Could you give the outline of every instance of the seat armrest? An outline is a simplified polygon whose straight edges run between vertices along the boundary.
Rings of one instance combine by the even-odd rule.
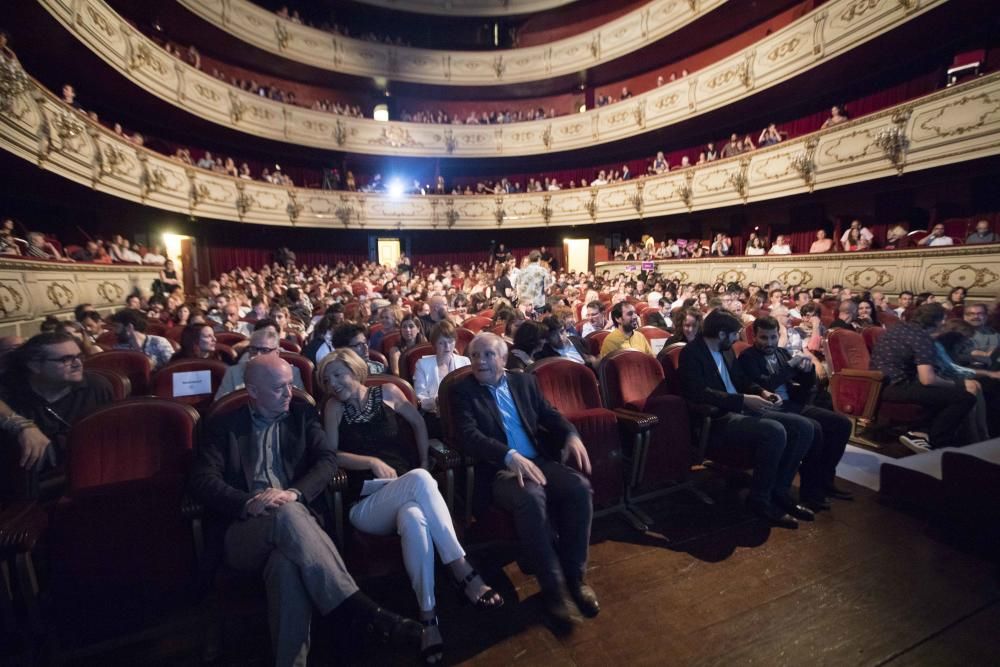
[[[870,420],[875,418],[883,382],[883,373],[876,371],[844,369],[830,377],[829,391],[835,411],[852,417]]]
[[[48,515],[35,501],[14,502],[0,513],[0,555],[6,558],[17,554],[30,553],[47,527]]]
[[[461,466],[463,462],[463,458],[459,452],[446,446],[444,443],[436,439],[429,439],[429,458],[433,463],[434,469],[441,470],[448,470],[457,468]]]
[[[340,492],[341,493],[348,489],[348,476],[346,471],[342,468],[338,468],[331,479],[329,486],[329,491],[336,493]]]
[[[649,431],[659,423],[659,418],[654,415],[637,411],[620,408],[613,410],[617,421],[622,431],[629,435],[634,435],[644,433]]]
[[[708,404],[686,401],[690,413],[697,418],[710,418],[721,414],[721,411],[717,408]]]
[[[836,375],[841,375],[845,377],[868,379],[879,383],[880,385],[884,380],[884,374],[880,371],[867,370],[844,368]]]

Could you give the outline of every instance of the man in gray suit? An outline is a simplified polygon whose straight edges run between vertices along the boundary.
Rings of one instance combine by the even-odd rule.
[[[381,608],[359,591],[333,543],[318,521],[320,515],[309,506],[320,497],[336,470],[336,455],[327,445],[316,410],[308,404],[292,403],[292,368],[277,355],[260,355],[247,363],[245,379],[250,404],[210,421],[191,480],[192,494],[211,512],[209,550],[239,572],[262,573],[267,591],[270,629],[276,665],[306,665],[309,646],[309,630],[313,607],[325,615],[340,607],[350,621],[362,623],[395,643],[419,645],[421,626]]]

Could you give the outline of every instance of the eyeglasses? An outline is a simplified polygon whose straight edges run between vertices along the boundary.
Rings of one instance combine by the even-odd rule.
[[[82,363],[83,355],[81,354],[74,355],[67,355],[60,357],[49,357],[44,359],[44,361],[55,363],[58,363],[64,366],[70,366],[78,362]]]
[[[358,342],[351,343],[347,346],[354,349],[364,349],[368,347],[368,343],[365,341],[360,341]]]
[[[279,349],[278,347],[270,348],[272,347],[249,346],[247,349],[249,354],[256,356],[262,354],[267,354],[275,351]]]

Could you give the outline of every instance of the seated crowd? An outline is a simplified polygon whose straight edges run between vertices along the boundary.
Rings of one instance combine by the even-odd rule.
[[[73,245],[63,246],[54,236],[37,231],[25,231],[22,225],[10,217],[4,218],[0,230],[0,255],[38,259],[45,259],[69,262],[88,262],[106,264],[144,264],[164,267],[160,279],[174,286],[179,284],[171,262],[164,256],[162,247],[156,245],[151,249],[133,243],[119,234],[115,234],[107,241],[98,236],[88,237],[83,246]],[[22,231],[18,232],[18,226],[22,226]]]
[[[907,230],[906,225],[898,223],[888,228],[883,239],[876,239],[875,234],[858,219],[853,219],[838,241],[832,238],[825,229],[817,229],[814,240],[807,248],[793,248],[791,237],[778,233],[772,242],[764,235],[754,231],[747,238],[744,252],[745,256],[786,255],[801,253],[818,254],[832,252],[851,252],[881,249],[886,250],[944,247],[962,244],[971,245],[1000,243],[1000,234],[994,231],[994,224],[984,217],[973,217],[967,221],[968,233],[957,239],[947,234],[943,223],[935,223],[927,230]],[[717,233],[712,240],[673,238],[658,242],[651,236],[646,236],[639,244],[627,239],[614,250],[613,259],[620,261],[639,261],[737,256],[734,239],[724,233]]]
[[[956,288],[941,302],[932,294],[902,293],[894,304],[878,291],[857,293],[845,287],[803,289],[780,284],[679,284],[655,273],[573,273],[560,270],[544,247],[517,264],[501,245],[490,262],[468,266],[376,265],[297,266],[293,261],[226,271],[195,294],[161,284],[153,297],[130,296],[125,308],[105,318],[83,303],[69,322],[53,321],[29,341],[3,340],[0,425],[6,449],[18,451],[18,464],[42,477],[66,462],[66,436],[76,421],[112,399],[106,379],[83,375],[90,358],[105,349],[140,350],[157,371],[181,359],[223,359],[230,365],[214,399],[245,388],[249,405],[209,421],[203,429],[190,479],[190,492],[209,512],[229,568],[262,575],[268,594],[272,644],[278,664],[306,664],[311,614],[337,614],[401,646],[413,646],[432,665],[443,658],[443,637],[435,609],[435,553],[462,594],[480,610],[496,609],[505,601],[469,564],[432,470],[432,441],[446,437],[439,393],[452,376],[451,424],[466,454],[477,460],[474,514],[491,504],[511,514],[524,561],[539,581],[545,610],[556,631],[569,632],[573,625],[570,603],[588,618],[599,614],[598,596],[585,580],[592,511],[591,454],[573,424],[547,402],[531,369],[538,361],[555,356],[595,369],[621,353],[655,355],[654,342],[664,343],[661,365],[679,348],[677,391],[693,410],[710,415],[709,447],[748,442],[753,478],[746,507],[771,525],[794,528],[852,494],[834,485],[835,469],[853,429],[850,418],[832,409],[825,345],[837,330],[885,329],[871,352],[871,367],[887,377],[883,398],[921,405],[923,419],[899,438],[914,452],[972,442],[1000,434],[1000,307],[966,300],[964,288]],[[338,467],[347,472],[347,519],[356,530],[375,535],[398,535],[419,611],[419,624],[387,611],[361,592],[321,522],[323,491]],[[415,382],[414,403],[395,382],[370,382],[391,375]],[[309,381],[320,409],[292,399]],[[317,370],[306,379],[288,355],[307,357]],[[427,342],[412,369],[410,352]]]

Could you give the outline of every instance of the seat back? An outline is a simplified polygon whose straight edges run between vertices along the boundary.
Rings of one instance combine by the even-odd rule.
[[[488,318],[492,321],[493,316],[494,317],[495,313],[494,309],[490,308],[482,310],[478,313],[478,316]]]
[[[640,485],[659,485],[665,482],[676,482],[685,479],[690,467],[691,433],[687,407],[682,398],[666,393],[663,369],[658,361],[650,355],[634,350],[617,350],[602,359],[598,368],[606,407],[613,409],[628,409],[654,415],[659,419],[650,436],[642,478],[638,480]]]
[[[460,327],[456,329],[456,352],[460,355],[464,355],[467,347],[477,333],[465,327]]]
[[[302,378],[304,388],[307,394],[316,396],[317,386],[315,375],[315,366],[311,360],[301,354],[280,350],[278,355],[290,364],[298,369]]]
[[[217,332],[215,335],[216,341],[231,346],[235,346],[240,343],[247,340],[247,337],[242,334],[234,332]]]
[[[170,399],[193,407],[201,413],[212,403],[215,394],[222,382],[228,366],[225,362],[213,359],[180,359],[171,362],[159,369],[154,375],[152,381],[152,394],[160,398]],[[192,395],[176,395],[188,393],[184,390],[185,380],[176,376],[183,373],[196,373],[205,371],[209,373],[210,381],[207,391]]]
[[[742,332],[742,340],[748,344],[752,344],[754,340],[755,336],[754,329],[754,324],[755,323],[751,322],[744,325]]]
[[[185,327],[180,325],[174,325],[166,330],[162,337],[164,337],[171,341],[179,342],[184,331]]]
[[[417,363],[423,356],[434,355],[434,347],[429,343],[424,343],[414,346],[405,352],[400,363],[400,371],[402,378],[411,383],[414,376]]]
[[[825,343],[827,351],[827,360],[833,372],[837,373],[846,368],[857,370],[869,370],[870,354],[862,334],[846,329],[839,328],[829,331]]]
[[[537,378],[540,390],[546,401],[569,421],[578,432],[590,459],[592,470],[590,479],[593,490],[595,506],[606,507],[618,504],[624,492],[620,435],[615,414],[610,410],[602,406],[597,380],[593,372],[586,366],[567,359],[555,357],[543,359],[528,367],[528,372]]]
[[[203,422],[208,425],[212,420],[231,413],[250,403],[250,398],[246,389],[240,389],[225,396],[213,402],[205,412],[203,416]],[[316,408],[316,401],[312,396],[301,390],[293,387],[292,394],[292,402],[304,402]]]
[[[490,327],[492,323],[491,318],[480,315],[466,319],[462,324],[462,327],[474,333],[477,333]]]
[[[457,431],[454,416],[455,412],[454,405],[454,396],[451,390],[453,386],[467,376],[473,373],[471,365],[453,370],[441,380],[438,390],[438,406],[444,442],[451,448],[457,451],[464,456],[465,454],[462,442],[456,436]]]
[[[598,370],[604,405],[611,409],[630,409],[642,411],[647,398],[661,391],[664,378],[663,370],[655,358],[637,350],[623,349],[615,351],[600,360]]]
[[[282,337],[279,341],[279,345],[281,349],[287,351],[295,353],[301,353],[301,347],[296,343]]]
[[[392,348],[398,344],[401,338],[401,333],[398,329],[387,333],[382,337],[379,343],[379,351],[386,356]]]
[[[678,371],[680,354],[686,343],[682,342],[678,342],[664,348],[657,357],[664,375],[664,390],[668,393],[674,395],[680,395],[681,391],[680,380]]]
[[[874,350],[875,345],[879,338],[886,332],[884,328],[876,326],[871,326],[862,330],[862,336],[869,353]]]
[[[379,374],[375,375],[370,375],[365,382],[366,386],[371,387],[389,384],[393,385],[399,389],[411,404],[418,407],[418,401],[414,389],[410,383],[402,379],[392,375],[384,374]]]
[[[589,409],[603,407],[596,376],[587,366],[561,357],[549,357],[533,363],[527,370],[537,378],[540,389],[551,405],[565,415]]]
[[[887,329],[897,326],[901,323],[901,320],[895,312],[891,311],[880,311],[878,314],[879,322]]]
[[[238,360],[238,355],[234,349],[227,345],[216,342],[216,352],[220,360],[221,360],[230,365],[234,365]]]
[[[118,335],[112,330],[107,330],[99,334],[95,342],[100,347],[105,350],[111,350],[118,342]],[[183,327],[181,327],[182,331]]]
[[[142,352],[134,350],[110,350],[85,358],[84,363],[85,369],[103,369],[111,371],[128,378],[131,384],[133,395],[145,395],[149,393],[152,370],[150,361]]]
[[[669,338],[672,334],[658,327],[652,326],[642,326],[639,330],[647,339],[652,345],[654,340],[660,340]]]
[[[112,392],[112,397],[114,401],[121,401],[129,397],[131,393],[131,383],[128,378],[108,369],[96,368],[90,368],[84,371],[85,376],[98,377],[102,378],[110,384]]]
[[[68,477],[71,494],[86,489],[164,475],[185,475],[195,440],[195,429],[199,420],[198,413],[190,406],[164,399],[145,397],[125,400],[105,405],[77,422],[70,431],[68,448],[69,452]]]
[[[148,322],[147,327],[146,333],[150,335],[154,335],[163,337],[169,328],[165,325],[158,322]]]
[[[735,357],[738,358],[746,350],[753,346],[749,343],[742,341],[735,341],[732,346],[732,349]]]
[[[388,360],[385,355],[378,351],[373,349],[369,349],[368,353],[369,358],[371,361],[380,362],[387,370],[389,365]]]
[[[602,344],[604,340],[610,332],[606,330],[599,331],[595,331],[587,335],[584,340],[588,345],[590,353],[595,356],[599,356]]]

